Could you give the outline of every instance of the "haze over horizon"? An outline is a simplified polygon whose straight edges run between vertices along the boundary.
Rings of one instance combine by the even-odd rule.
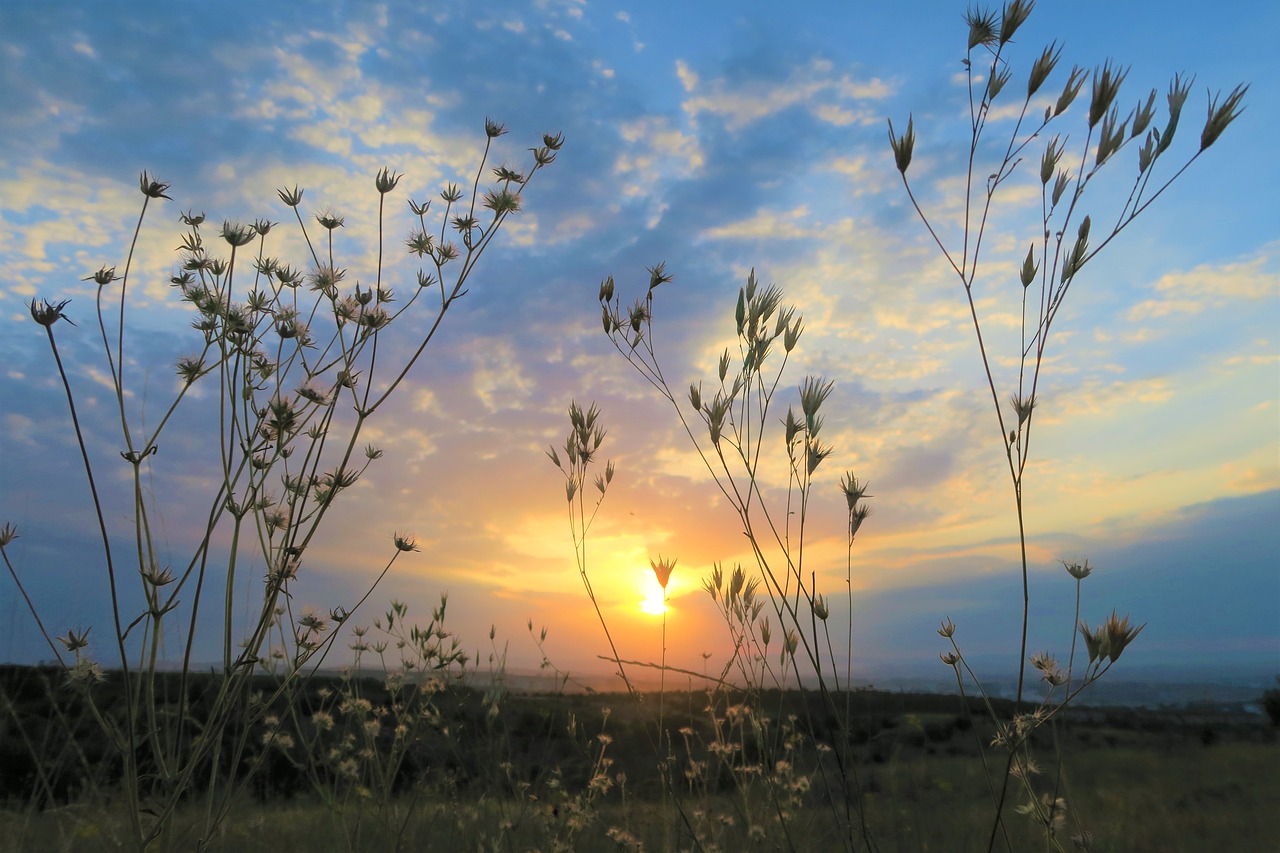
[[[968,124],[962,69],[965,3],[932,0],[909,9],[815,2],[783,15],[774,4],[537,0],[493,3],[119,4],[55,1],[0,9],[0,470],[0,516],[21,534],[7,550],[53,634],[92,626],[97,657],[110,664],[110,617],[92,507],[49,348],[26,303],[71,299],[59,339],[89,421],[109,424],[113,406],[95,339],[93,269],[122,264],[140,205],[139,172],[173,184],[146,219],[132,297],[133,409],[153,419],[176,382],[171,366],[197,339],[168,282],[185,211],[206,212],[210,222],[273,220],[268,252],[300,266],[306,259],[276,188],[304,187],[303,216],[330,209],[346,217],[336,243],[352,278],[368,282],[375,258],[378,169],[405,173],[388,216],[391,284],[410,289],[417,266],[400,251],[414,222],[404,202],[473,178],[488,117],[506,124],[490,164],[522,167],[544,132],[565,134],[556,163],[539,173],[400,397],[365,436],[387,454],[338,502],[333,526],[313,547],[293,593],[297,607],[350,606],[391,555],[393,533],[416,535],[422,552],[404,555],[353,622],[367,625],[396,598],[422,621],[447,591],[449,624],[483,663],[492,650],[524,670],[542,660],[526,625],[548,629],[546,650],[558,668],[599,674],[608,648],[575,569],[561,477],[543,453],[564,440],[569,402],[598,403],[608,435],[600,453],[618,466],[589,541],[591,577],[626,659],[657,661],[662,649],[650,559],[674,558],[667,629],[668,663],[698,672],[725,659],[728,644],[701,582],[715,563],[753,565],[734,517],[694,457],[673,414],[601,334],[597,285],[612,274],[625,305],[648,285],[647,267],[663,261],[675,279],[655,292],[655,338],[678,400],[691,381],[708,381],[733,333],[734,301],[749,272],[781,287],[806,321],[778,418],[807,372],[833,380],[824,435],[835,447],[815,491],[805,555],[832,602],[832,625],[845,620],[844,470],[870,483],[872,513],[852,550],[855,672],[939,668],[939,621],[954,619],[959,642],[997,678],[1014,668],[1021,595],[1012,498],[964,295],[903,193],[885,131],[915,121],[913,185],[944,224],[955,224]],[[1026,500],[1032,559],[1032,648],[1067,654],[1076,586],[1059,561],[1089,558],[1082,617],[1095,625],[1114,609],[1147,626],[1115,670],[1280,669],[1280,247],[1277,210],[1280,64],[1267,36],[1280,31],[1280,7],[1257,1],[1206,23],[1202,4],[1168,3],[1154,21],[1146,3],[1090,1],[1037,8],[1015,42],[1014,89],[1046,43],[1063,44],[1063,62],[1045,87],[1056,96],[1072,63],[1091,70],[1109,58],[1130,69],[1119,100],[1128,109],[1155,88],[1159,107],[1174,72],[1197,75],[1174,146],[1179,164],[1198,139],[1208,95],[1251,83],[1244,113],[1171,189],[1081,273],[1056,328],[1041,389]],[[156,532],[184,564],[209,473],[195,460],[175,478],[173,463],[208,451],[196,400],[153,460],[162,505]],[[1017,277],[1032,198],[1015,186],[994,232],[978,303],[998,341],[1017,339]],[[0,662],[50,658],[7,574],[0,581]],[[93,446],[103,470],[122,476],[115,432]],[[110,524],[128,531],[128,503],[113,505]],[[1137,145],[1113,169],[1131,176]],[[248,581],[241,618],[261,581]],[[1097,221],[1115,219],[1101,194]]]

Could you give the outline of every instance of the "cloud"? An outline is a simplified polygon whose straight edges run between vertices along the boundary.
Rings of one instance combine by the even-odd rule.
[[[1159,295],[1135,304],[1126,312],[1126,319],[1132,323],[1179,314],[1196,315],[1208,310],[1222,309],[1237,303],[1260,302],[1277,299],[1280,295],[1280,269],[1275,258],[1280,244],[1273,243],[1264,247],[1253,258],[1224,264],[1201,264],[1190,270],[1166,274],[1149,287]]]
[[[876,77],[861,81],[848,73],[837,73],[830,60],[814,59],[792,70],[785,81],[748,80],[731,82],[725,78],[717,78],[704,85],[699,75],[682,60],[677,62],[676,73],[689,96],[681,103],[684,111],[692,121],[704,114],[721,118],[729,131],[738,131],[795,106],[803,107],[821,121],[838,126],[879,121],[881,116],[866,103],[880,101],[893,93],[893,87]]]

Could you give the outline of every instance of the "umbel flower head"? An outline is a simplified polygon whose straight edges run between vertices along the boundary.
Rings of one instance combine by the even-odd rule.
[[[665,591],[668,585],[670,576],[678,560],[665,560],[660,555],[656,562],[651,560],[651,566],[656,578],[661,586]]]

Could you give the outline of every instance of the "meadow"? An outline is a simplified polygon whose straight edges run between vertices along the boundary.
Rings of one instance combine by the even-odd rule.
[[[777,816],[749,807],[731,756],[715,756],[717,694],[705,691],[674,691],[667,695],[668,722],[681,780],[664,806],[664,783],[654,764],[647,708],[630,695],[575,692],[506,694],[494,713],[484,690],[455,683],[434,692],[432,722],[420,727],[388,787],[377,794],[356,784],[343,796],[292,745],[319,752],[311,734],[337,695],[367,696],[379,729],[366,746],[384,758],[397,751],[392,694],[383,678],[323,675],[297,700],[302,712],[242,759],[259,767],[254,785],[241,792],[206,849],[217,851],[326,850],[776,849]],[[1266,720],[1239,707],[1205,710],[1079,708],[1064,716],[1046,747],[1064,751],[1074,808],[1087,817],[1097,851],[1266,851],[1275,843],[1266,808],[1280,796],[1280,741]],[[977,701],[958,708],[956,696],[884,692],[864,688],[850,694],[867,820],[874,827],[877,850],[910,851],[981,849],[987,843],[991,798],[981,754],[995,730]],[[57,690],[57,672],[9,666],[0,675],[11,713],[4,743],[0,832],[6,850],[114,850],[131,848],[118,785],[119,769],[87,726],[68,744],[64,726],[85,712]],[[788,844],[794,849],[820,849],[840,842],[813,771],[821,759],[812,746],[830,737],[813,694],[791,690],[754,696],[775,718],[795,720],[789,759],[809,769],[790,778]],[[172,849],[192,847],[202,824],[198,805],[184,802],[172,817]],[[1032,824],[1011,824],[1008,842],[1015,851],[1044,845]],[[47,765],[37,770],[14,735],[41,744]],[[118,676],[103,683],[101,702],[121,704]],[[997,702],[999,714],[1012,715],[1012,702]],[[195,686],[201,692],[214,688],[211,677]],[[264,695],[273,685],[264,676],[257,691]],[[30,797],[43,788],[49,800]]]
[[[1267,807],[1279,793],[1275,734],[1257,719],[1181,719],[1175,714],[1099,711],[1082,705],[1145,628],[1116,610],[1091,624],[1087,557],[1058,561],[1075,588],[1073,617],[1055,652],[1030,648],[1032,547],[1023,489],[1033,481],[1042,371],[1061,362],[1055,333],[1062,308],[1097,258],[1224,134],[1243,109],[1247,86],[1209,95],[1201,127],[1182,117],[1192,84],[1184,75],[1122,107],[1123,66],[1059,69],[1061,46],[1017,57],[1013,39],[1035,7],[1013,0],[999,10],[967,13],[968,165],[962,210],[934,213],[912,184],[918,131],[913,115],[887,125],[887,143],[903,194],[951,273],[974,336],[990,423],[1021,579],[1014,697],[996,698],[966,654],[964,627],[938,615],[939,665],[955,677],[956,696],[885,694],[854,688],[855,551],[877,496],[854,470],[829,477],[825,414],[840,401],[831,378],[792,375],[806,327],[802,309],[751,271],[724,312],[726,346],[709,374],[688,384],[656,342],[676,273],[660,261],[634,277],[606,275],[582,302],[641,389],[666,410],[748,545],[748,561],[715,565],[702,581],[732,652],[699,674],[668,665],[666,593],[679,558],[654,554],[649,563],[662,595],[659,659],[627,660],[596,592],[595,527],[618,470],[606,456],[607,415],[594,404],[570,403],[564,442],[545,450],[564,487],[546,498],[564,507],[567,546],[583,588],[582,613],[598,622],[602,656],[620,688],[616,695],[570,693],[574,678],[544,652],[543,666],[561,688],[545,696],[517,693],[507,684],[505,642],[491,627],[487,660],[449,619],[447,594],[425,615],[400,600],[380,608],[377,583],[420,544],[409,533],[391,532],[379,576],[355,599],[322,610],[295,605],[323,530],[385,452],[372,438],[458,301],[467,296],[489,247],[536,194],[538,176],[560,158],[564,136],[546,132],[515,161],[499,159],[507,126],[486,118],[476,170],[428,199],[408,198],[408,236],[397,246],[421,267],[411,282],[383,276],[402,174],[386,166],[373,175],[378,239],[359,278],[345,266],[335,235],[346,223],[331,207],[304,219],[300,186],[275,191],[291,222],[209,223],[203,213],[185,212],[168,290],[182,310],[194,350],[175,358],[170,399],[137,404],[151,367],[133,360],[137,239],[172,188],[147,171],[140,175],[141,210],[121,263],[92,272],[97,322],[73,326],[65,298],[27,303],[67,406],[67,429],[78,449],[110,597],[111,625],[66,629],[26,592],[21,531],[5,521],[0,546],[7,574],[56,666],[6,669],[0,695],[5,807],[0,839],[12,849],[655,850],[1265,850]],[[989,271],[984,250],[1006,187],[1039,199],[1010,237],[1028,248],[1017,270]],[[842,497],[844,566],[814,565],[812,515],[826,495]],[[210,487],[190,508],[190,552],[177,557],[158,523],[185,477]],[[87,418],[73,365],[92,338],[113,418]],[[180,408],[210,433],[186,459],[156,452]],[[275,257],[278,229],[294,227],[301,258]],[[984,293],[1007,305],[994,335]],[[996,109],[1017,119],[987,125]]]

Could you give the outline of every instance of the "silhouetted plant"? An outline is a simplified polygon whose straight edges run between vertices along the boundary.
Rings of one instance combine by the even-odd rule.
[[[413,538],[394,533],[387,562],[363,596],[326,612],[296,611],[293,602],[315,539],[340,495],[356,483],[384,451],[360,440],[366,425],[400,387],[452,308],[468,291],[476,265],[508,219],[520,211],[525,187],[538,171],[554,162],[563,139],[545,135],[526,174],[505,166],[493,170],[493,183],[481,193],[490,148],[506,128],[487,119],[483,154],[471,187],[451,183],[440,193],[437,226],[430,202],[408,201],[415,222],[405,246],[422,264],[414,283],[397,293],[384,275],[386,204],[403,176],[385,167],[372,181],[379,196],[376,267],[354,286],[337,260],[336,235],[346,218],[325,208],[310,229],[301,212],[303,189],[280,189],[279,200],[293,213],[309,253],[300,266],[269,256],[266,241],[277,224],[262,218],[250,224],[224,222],[210,234],[204,214],[182,214],[181,261],[169,282],[194,317],[196,351],[177,360],[178,389],[157,420],[135,409],[128,327],[138,239],[151,204],[170,198],[170,186],[143,172],[139,184],[144,201],[122,269],[104,266],[88,278],[97,286],[97,325],[131,485],[132,527],[123,535],[108,524],[98,484],[103,466],[87,450],[91,441],[108,440],[109,422],[86,422],[79,414],[72,376],[59,347],[60,320],[71,322],[67,301],[32,300],[29,313],[44,332],[65,394],[95,513],[111,604],[110,659],[127,684],[123,709],[108,716],[94,701],[93,685],[105,676],[100,662],[89,657],[89,629],[53,638],[9,558],[18,531],[6,523],[0,536],[0,552],[55,659],[85,694],[102,732],[122,758],[124,795],[134,846],[205,846],[268,752],[254,746],[265,725],[267,744],[286,747],[274,708],[292,697],[329,652],[338,631],[402,554],[416,550]],[[209,388],[216,404],[205,444],[216,472],[206,506],[186,508],[205,528],[186,563],[173,567],[155,532],[156,500],[150,478],[170,473],[155,452],[175,413],[198,383]],[[219,613],[217,642],[222,658],[213,700],[195,720],[187,689],[203,613]],[[197,790],[206,797],[206,816],[195,838],[177,838],[171,831],[174,808]],[[177,695],[164,694],[162,643],[166,633],[181,636]],[[232,621],[233,606],[255,589],[255,613],[243,627]],[[259,696],[250,687],[254,673],[266,667],[277,676],[271,695]],[[427,330],[403,341],[392,334],[414,317]],[[173,457],[185,472],[194,459]]]

